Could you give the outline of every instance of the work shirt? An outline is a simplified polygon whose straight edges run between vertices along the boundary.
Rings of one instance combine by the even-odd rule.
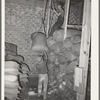
[[[37,64],[38,75],[39,74],[47,74],[47,63],[48,62],[44,61],[41,63]]]
[[[49,36],[53,36],[53,33],[57,30],[61,29],[62,24],[63,26],[64,18],[64,11],[62,10],[58,11],[61,13],[58,17],[58,18],[54,25],[52,26]]]

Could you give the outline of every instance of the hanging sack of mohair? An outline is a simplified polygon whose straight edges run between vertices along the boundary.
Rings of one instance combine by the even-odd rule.
[[[81,34],[77,34],[79,35],[76,35],[72,37],[71,38],[72,43],[77,43],[81,42]]]
[[[52,45],[50,49],[52,49],[50,50],[56,53],[56,54],[62,52],[63,47],[63,43],[62,42],[58,42],[56,43],[53,45]]]
[[[8,93],[14,95],[18,95],[16,94],[20,93],[19,89],[17,88],[5,88],[5,93]]]
[[[70,39],[72,38],[68,37],[64,40],[63,47],[67,49],[67,50],[71,50],[73,45],[73,44]]]
[[[51,38],[50,36],[47,40],[47,44],[49,48],[50,47],[57,42],[52,35]]]
[[[35,53],[44,51],[48,51],[48,49],[46,37],[44,33],[40,32],[37,33],[36,31],[35,35],[33,35],[34,33],[31,34],[32,46],[31,44],[32,48],[32,51]]]
[[[54,39],[58,42],[62,42],[64,38],[64,30],[62,29],[55,31],[53,34]]]

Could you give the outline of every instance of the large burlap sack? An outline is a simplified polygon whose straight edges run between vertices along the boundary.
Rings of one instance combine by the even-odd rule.
[[[67,68],[66,69],[68,73],[74,72],[74,70],[77,64],[77,62],[73,61],[67,66]]]
[[[16,100],[18,98],[17,94],[12,95],[14,94],[5,93],[5,97],[6,97],[10,100]]]
[[[60,64],[60,72],[65,73],[66,73],[66,69],[68,65],[68,63],[63,63],[65,64]]]
[[[18,77],[14,75],[5,75],[5,80],[4,78],[5,82],[7,81],[12,82],[16,82],[18,79]]]
[[[58,74],[60,70],[59,66],[56,66],[56,65],[50,69],[48,73],[49,75],[50,80],[54,80],[57,76],[57,74]]]
[[[66,71],[68,64],[69,63],[63,63],[65,64],[60,64],[60,70],[58,76],[60,78],[64,75],[66,74],[67,70]]]
[[[26,74],[20,74],[19,76],[20,80],[22,78],[30,77]]]
[[[27,77],[23,77],[25,78],[21,78],[20,81],[25,83],[30,81],[28,79]]]
[[[5,52],[6,54],[17,55],[17,45],[13,44],[14,43],[9,43],[5,42]]]
[[[23,62],[24,61],[24,57],[20,55],[12,55],[8,54],[10,55],[6,55],[6,61],[15,61],[19,63]]]
[[[72,37],[71,36],[71,40],[73,43],[77,43],[81,42],[81,34],[77,34],[79,35],[76,35]]]
[[[48,57],[48,59],[52,62],[56,61],[54,60],[57,59],[57,55],[54,53],[50,53]]]
[[[67,29],[67,37],[70,37],[81,34],[81,31],[74,29]]]
[[[53,34],[54,39],[59,42],[62,42],[64,38],[64,29],[60,29],[60,30],[55,31]],[[67,33],[66,37],[70,37],[81,34],[81,31],[74,29],[67,29]]]
[[[16,75],[20,74],[19,70],[16,68],[7,68],[6,66],[5,71],[5,75]]]
[[[71,50],[73,45],[73,44],[70,37],[68,37],[64,40],[63,47],[66,48],[67,50]]]
[[[5,68],[19,68],[20,64],[16,63],[18,62],[12,61],[6,61],[5,64]]]
[[[19,93],[20,93],[20,92],[18,88],[5,88],[5,93],[9,94],[16,95]]]
[[[18,88],[19,86],[19,82],[18,81],[14,82],[12,82],[6,81],[5,83],[5,87],[10,88]]]
[[[62,42],[58,42],[56,43],[53,45],[52,45],[50,49],[51,49],[51,51],[56,53],[57,54],[61,52],[62,52],[63,47],[63,43]]]
[[[81,43],[80,42],[78,43],[74,43],[72,47],[72,51],[74,55],[79,56],[80,54],[80,49]]]
[[[56,65],[52,62],[53,63],[48,64],[48,70],[49,70],[55,66]]]
[[[62,29],[55,31],[53,34],[54,39],[59,42],[62,42],[64,38],[64,30]]]
[[[65,63],[67,59],[65,59],[67,58],[61,55],[56,55],[58,56],[58,60],[60,64],[61,64]]]
[[[32,43],[31,47],[32,45],[32,50],[35,54],[36,53],[44,51],[48,51],[49,50],[47,44],[47,42],[45,34],[41,33],[43,32],[38,32],[38,34],[37,32],[35,36],[33,36],[34,33],[31,35]]]
[[[24,71],[28,71],[26,72],[30,71],[30,70],[27,64],[23,63],[21,64],[22,72]]]
[[[64,55],[69,61],[73,61],[73,60],[77,59],[77,57],[73,52],[69,50],[65,50],[63,53],[63,57]]]
[[[22,70],[23,75],[24,74],[27,74],[29,72]]]
[[[51,36],[51,37],[47,39],[47,43],[48,47],[50,47],[57,42],[54,38],[54,37]]]
[[[8,54],[13,55],[17,55],[17,52],[5,49],[6,56],[7,55]],[[5,61],[6,59],[6,58],[5,56]]]

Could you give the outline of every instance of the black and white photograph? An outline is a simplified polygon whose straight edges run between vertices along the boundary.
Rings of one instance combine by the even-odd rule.
[[[4,71],[4,100],[91,100],[91,43],[91,0],[5,0],[5,27],[4,46],[5,44],[4,53],[4,64],[5,62]]]

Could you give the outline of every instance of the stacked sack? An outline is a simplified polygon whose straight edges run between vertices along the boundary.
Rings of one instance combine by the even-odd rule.
[[[27,64],[23,63],[21,65],[21,70],[22,72],[19,76],[20,81],[22,85],[25,83],[26,83],[30,80],[28,80],[29,75],[28,74],[30,70]]]
[[[27,92],[27,88],[28,90],[27,85],[27,84],[29,81],[28,76],[29,78],[28,72],[29,74],[30,70],[27,64],[23,63],[21,63],[21,72],[22,72],[19,76],[20,83],[22,88],[19,96],[21,98],[19,99],[27,98],[27,93],[26,95]]]
[[[5,57],[5,97],[6,97],[10,100],[16,100],[18,98],[18,94],[19,94],[21,89],[20,84],[19,75],[22,73],[20,69],[21,69],[21,64],[24,60],[23,56],[19,55],[6,54]]]
[[[21,65],[14,61],[6,61],[5,64],[5,97],[6,97],[10,100],[16,100],[18,97],[18,93],[20,93],[20,85],[18,80],[18,76],[20,72],[19,73],[20,66]]]
[[[74,80],[73,78],[74,74],[74,70],[78,63],[77,62],[79,59],[80,50],[81,36],[81,31],[76,30],[72,29],[68,29],[67,32],[67,36],[65,40],[63,42],[64,34],[64,30],[62,29],[55,31],[53,35],[54,36],[52,36],[47,39],[47,43],[50,50],[49,54],[48,52],[48,56],[49,64],[48,62],[49,76],[49,87],[51,87],[48,92],[49,94],[53,94],[54,92],[58,93],[57,92],[61,94],[62,93],[63,93],[63,96],[66,95],[65,97],[67,98],[70,97],[70,98],[73,96],[70,96],[75,94],[73,93],[72,89],[73,91]],[[69,90],[65,92],[67,93],[64,93],[65,90],[67,90]],[[74,97],[71,99],[74,100]],[[63,89],[63,92],[61,92],[62,91]],[[66,94],[70,94],[68,95]],[[53,75],[54,74],[56,75]]]

